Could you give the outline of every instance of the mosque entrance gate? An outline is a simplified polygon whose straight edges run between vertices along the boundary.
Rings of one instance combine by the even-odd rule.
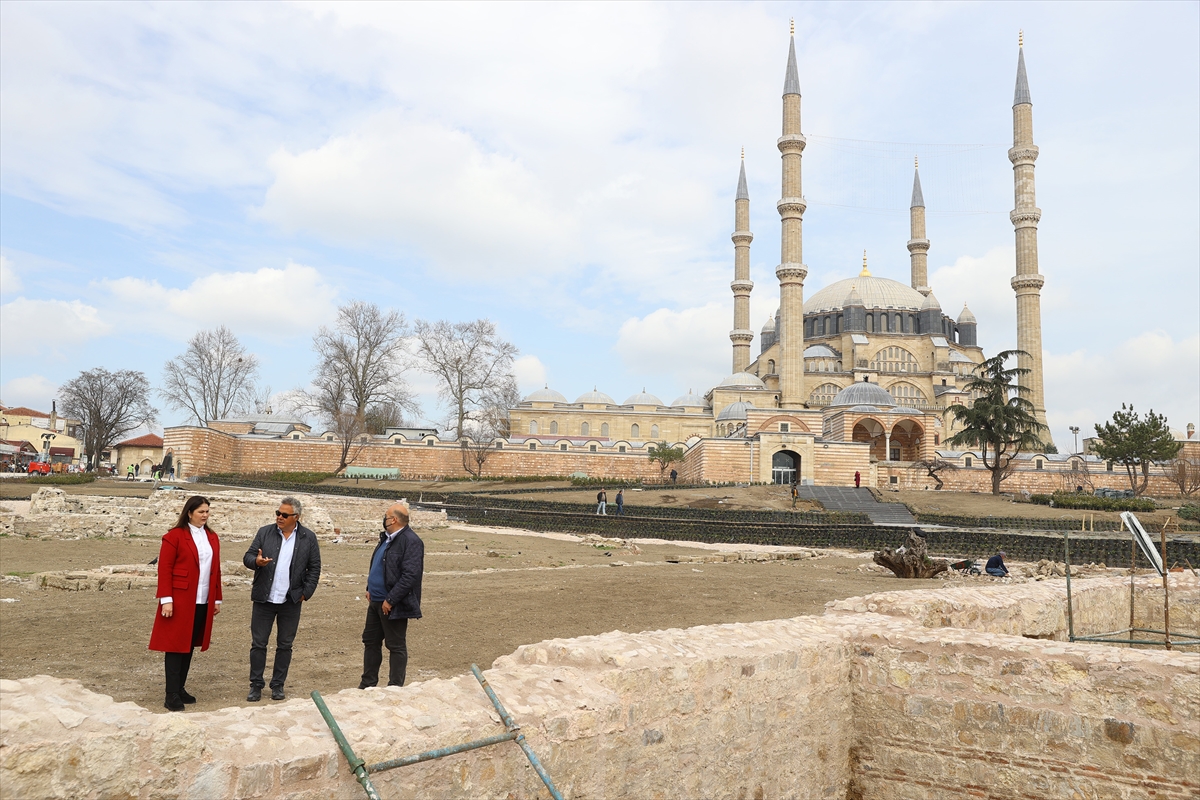
[[[772,457],[772,482],[777,485],[788,485],[797,482],[800,469],[801,457],[793,452],[784,450],[775,453]]]

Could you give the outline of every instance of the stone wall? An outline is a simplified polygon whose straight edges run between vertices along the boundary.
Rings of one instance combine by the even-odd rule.
[[[1008,599],[988,590],[913,591],[902,608],[895,593],[853,599],[819,617],[629,634],[620,632],[528,645],[496,661],[486,676],[567,798],[1059,798],[1195,798],[1200,790],[1200,664],[1195,655],[1056,642],[989,632],[1022,608],[1055,601],[1043,583],[1007,587]],[[40,677],[0,683],[0,784],[14,797],[259,797],[314,798],[363,796],[313,704],[306,699],[205,713],[158,714],[85,691],[75,682]],[[370,763],[499,733],[501,729],[478,684],[469,675],[394,688],[330,693],[327,703],[358,754]],[[375,775],[382,797],[532,799],[545,793],[516,746],[505,744]],[[1172,596],[1200,599],[1197,580],[1175,579]],[[1095,591],[1117,594],[1127,585],[1119,579],[1094,579]],[[924,614],[915,608],[924,600],[944,610]],[[927,627],[941,620],[968,628]]]
[[[1098,488],[1125,490],[1130,488],[1129,480],[1123,469],[1118,466],[1113,472],[1094,467],[1085,475],[1072,472],[1061,462],[1046,462],[1044,470],[1037,470],[1033,465],[1022,462],[1022,466],[1003,481],[1001,490],[1008,493],[1027,491],[1033,494],[1049,494],[1059,491],[1074,492],[1077,486],[1083,486],[1086,493]],[[910,463],[881,461],[874,464],[877,469],[876,485],[879,489],[934,490],[937,482],[927,476],[926,470],[911,468]],[[957,470],[940,473],[946,491],[991,493],[991,472],[981,466],[977,458],[971,468],[960,466]],[[1151,471],[1146,495],[1158,497],[1174,497],[1179,495],[1179,487],[1168,479],[1162,467],[1156,465]]]

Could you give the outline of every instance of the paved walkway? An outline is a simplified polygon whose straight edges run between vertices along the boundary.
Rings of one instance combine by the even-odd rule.
[[[848,511],[867,513],[875,524],[913,525],[917,522],[905,505],[898,503],[881,503],[876,501],[867,488],[798,486],[800,498],[818,500],[828,511]]]

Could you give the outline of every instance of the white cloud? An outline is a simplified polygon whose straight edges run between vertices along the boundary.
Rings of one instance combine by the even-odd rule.
[[[167,334],[188,335],[196,329],[226,324],[237,334],[253,334],[273,338],[305,333],[330,320],[333,316],[336,291],[327,284],[319,271],[312,267],[290,263],[284,269],[262,268],[254,272],[216,272],[198,279],[183,289],[165,287],[157,282],[129,277],[99,282],[109,295],[113,306],[160,328]],[[186,322],[183,326],[166,324],[171,320]]]
[[[1083,349],[1064,354],[1044,353],[1044,374],[1048,420],[1059,449],[1065,452],[1073,446],[1074,439],[1066,429],[1073,424],[1082,428],[1081,437],[1094,435],[1093,425],[1107,420],[1124,403],[1132,403],[1141,414],[1151,409],[1166,416],[1171,427],[1181,429],[1189,422],[1200,422],[1200,334],[1177,341],[1161,330],[1146,331],[1123,342],[1111,354]]]
[[[656,394],[682,393],[688,387],[704,392],[731,371],[731,346],[728,342],[729,323],[727,310],[719,304],[711,303],[705,306],[676,311],[662,308],[640,318],[630,318],[621,326],[615,348],[630,374],[653,379],[654,385],[647,384],[647,390]],[[666,403],[674,398],[661,396]]]
[[[1015,296],[1008,283],[1015,272],[1015,248],[1011,246],[995,247],[980,257],[964,255],[957,258],[953,264],[936,268],[930,277],[930,285],[945,314],[956,319],[966,302],[978,321],[979,343],[989,355],[1003,349],[1015,348],[1016,325]]]
[[[11,260],[0,254],[0,295],[9,295],[22,289],[22,282],[20,277],[13,268]]]
[[[547,373],[544,365],[536,355],[525,355],[516,359],[513,367],[522,396],[544,387],[547,381]]]
[[[33,374],[12,379],[4,383],[0,391],[0,398],[6,406],[20,406],[49,411],[51,403],[57,392],[58,386],[41,375]]]
[[[60,347],[72,346],[108,334],[112,326],[103,319],[97,308],[77,300],[32,300],[21,296],[0,306],[0,351],[6,358],[44,354],[55,351]]]

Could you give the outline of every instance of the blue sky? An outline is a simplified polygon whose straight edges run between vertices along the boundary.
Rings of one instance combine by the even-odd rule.
[[[526,392],[546,382],[571,398],[596,386],[619,400],[644,388],[666,399],[714,384],[730,369],[733,205],[739,150],[744,145],[751,197],[752,326],[757,330],[777,304],[780,99],[790,17],[794,17],[808,148],[805,155],[807,293],[856,272],[867,249],[873,273],[906,282],[911,155],[922,155],[933,291],[950,314],[969,302],[988,353],[1014,344],[1012,173],[1007,160],[1018,29],[1024,29],[1037,145],[1047,402],[1055,439],[1069,443],[1068,424],[1089,428],[1125,401],[1164,412],[1176,429],[1200,417],[1200,5],[1195,3],[517,4],[87,4],[5,2],[0,14],[0,401],[46,407],[59,384],[91,366],[142,369],[153,382],[194,331],[229,325],[263,362],[263,381],[279,392],[305,385],[312,365],[311,336],[341,302],[365,298],[425,319],[491,317],[522,352],[517,371]],[[428,377],[412,374],[429,420],[443,416]],[[985,144],[956,156],[936,144]],[[182,420],[164,407],[163,424]]]

